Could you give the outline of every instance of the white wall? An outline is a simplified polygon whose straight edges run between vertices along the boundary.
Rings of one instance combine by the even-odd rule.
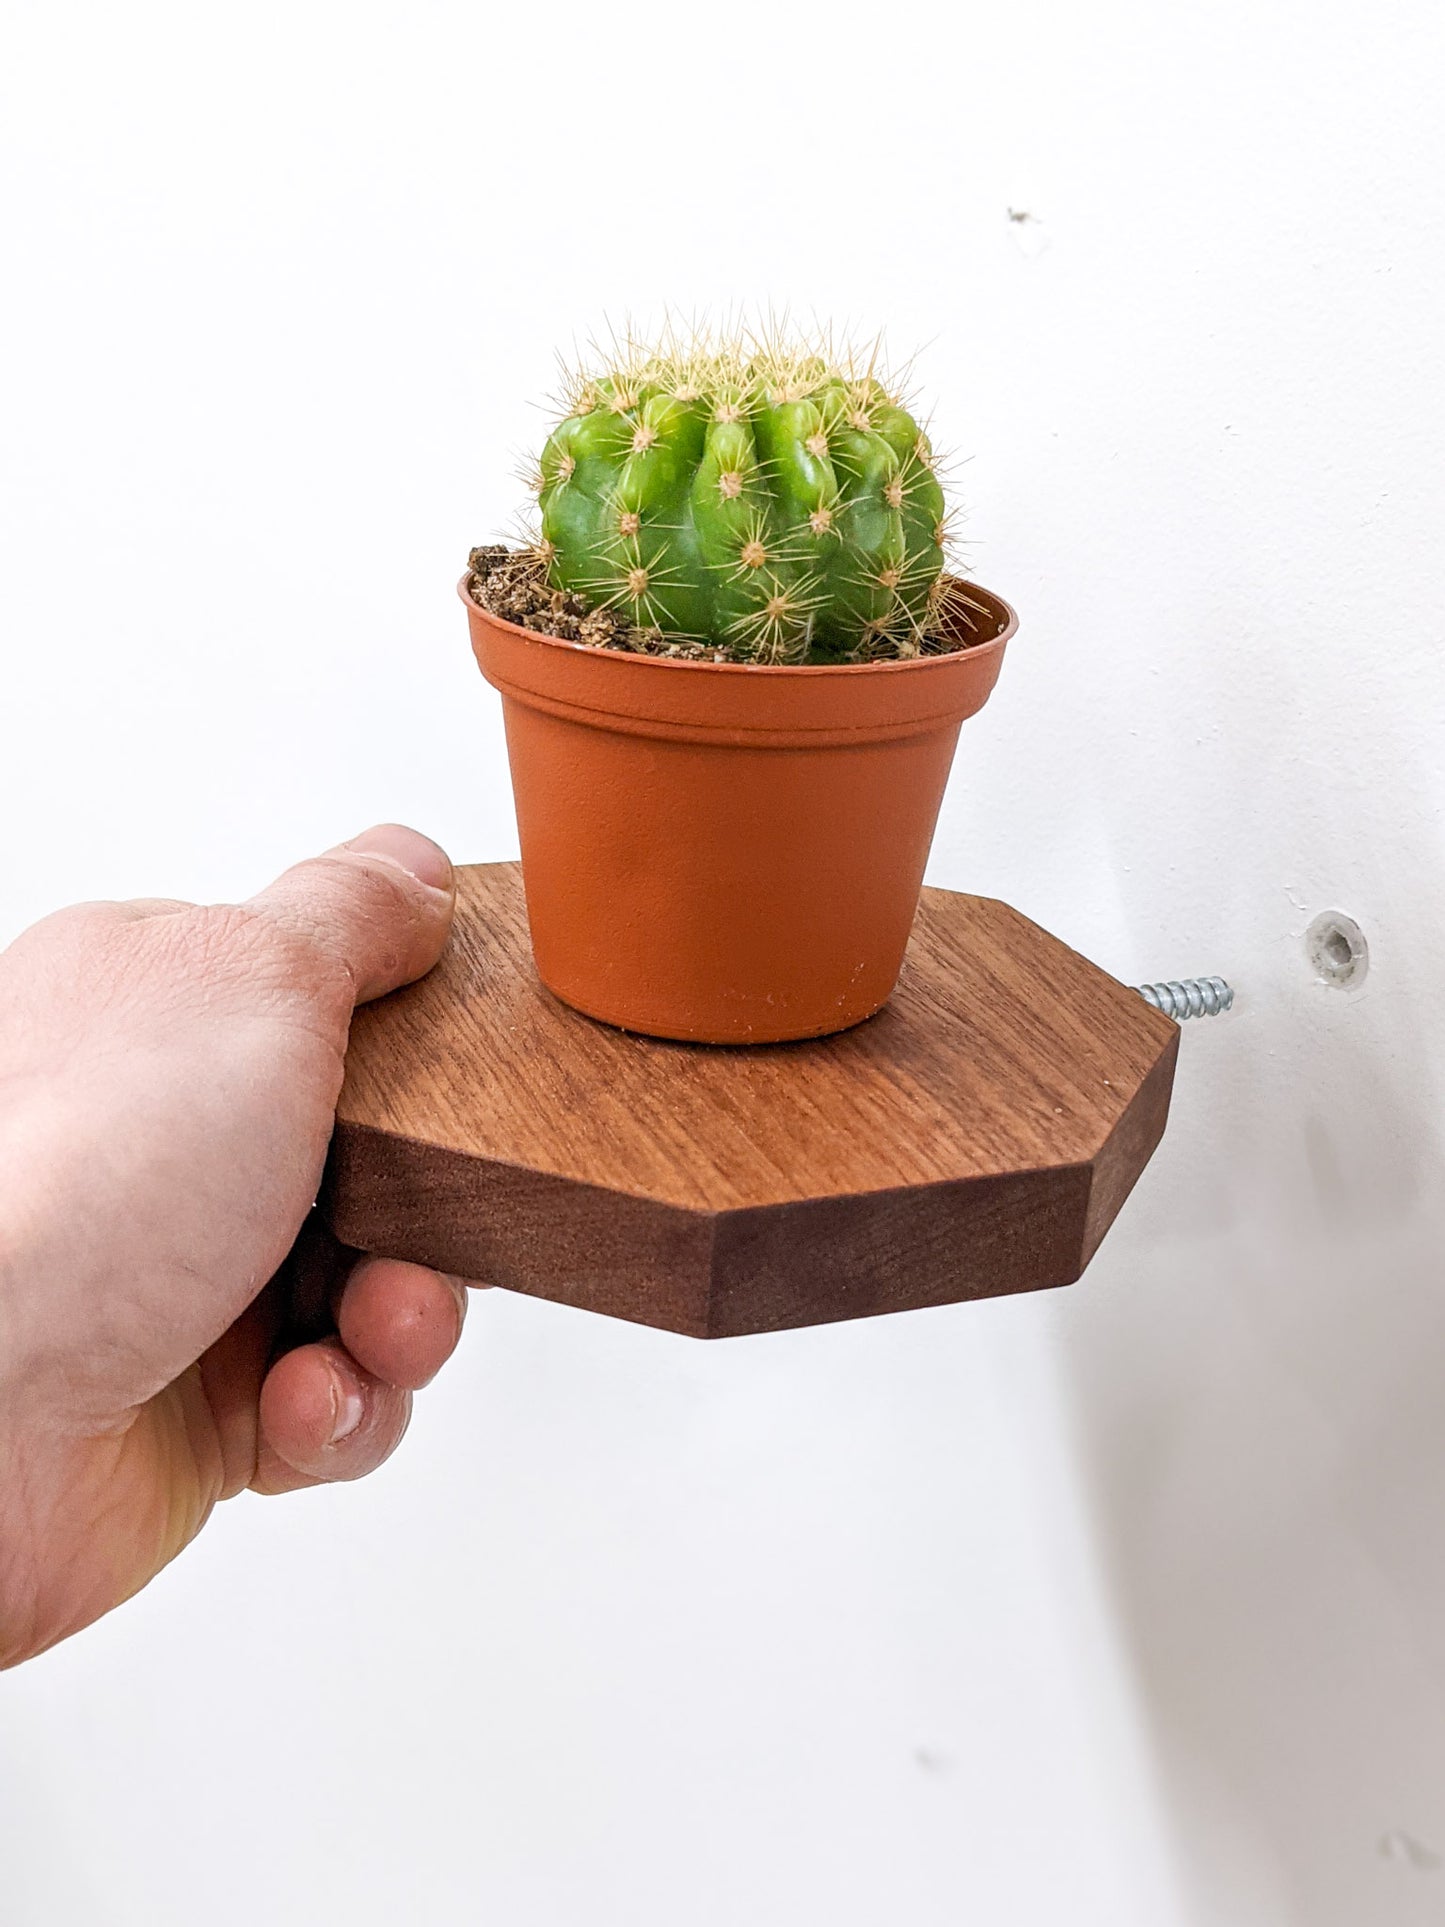
[[[0,1921],[7,1927],[506,1922],[506,1927],[946,1927],[1406,1927],[1445,1916],[1445,1022],[1442,267],[1441,13],[1425,0],[970,6],[517,7],[11,2],[0,57],[4,162],[0,521],[0,935],[84,894],[245,892],[292,858],[384,816],[410,818],[471,859],[515,850],[497,710],[473,670],[452,588],[468,545],[506,523],[557,345],[627,312],[766,301],[891,330],[960,453],[976,573],[1018,603],[1024,624],[994,704],[968,728],[931,868],[934,882],[1004,895],[1126,978],[1213,968],[1240,985],[1237,1015],[1186,1035],[1171,1135],[1087,1280],[1072,1292],[710,1347],[494,1294],[394,1464],[366,1487],[228,1507],[195,1551],[110,1622],[0,1684]],[[1316,986],[1300,946],[1312,914],[1339,905],[1360,919],[1374,952],[1363,990]]]

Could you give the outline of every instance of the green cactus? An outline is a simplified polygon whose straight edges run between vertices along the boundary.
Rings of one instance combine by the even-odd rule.
[[[571,411],[548,439],[540,462],[541,548],[552,584],[664,635],[706,641],[737,660],[778,663],[915,655],[937,623],[943,584],[945,503],[927,436],[872,369],[825,353],[733,344],[625,355],[621,366],[574,383]]]

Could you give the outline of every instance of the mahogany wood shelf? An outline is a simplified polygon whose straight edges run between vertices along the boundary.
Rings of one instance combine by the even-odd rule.
[[[343,1242],[538,1296],[700,1337],[753,1333],[1069,1283],[1078,1278],[1162,1137],[1179,1041],[1176,1024],[1005,904],[926,889],[900,986],[888,1008],[858,1029],[825,1040],[742,1049],[666,1044],[614,1031],[563,1007],[540,986],[531,964],[520,870],[508,863],[462,869],[456,931],[443,961],[427,979],[356,1014],[322,1207]]]

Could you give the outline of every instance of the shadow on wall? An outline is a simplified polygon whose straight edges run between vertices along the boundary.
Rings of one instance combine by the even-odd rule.
[[[1445,1094],[1430,1041],[1443,1029],[1428,963],[1445,952],[1445,910],[1436,887],[1441,855],[1427,802],[1431,774],[1403,743],[1387,785],[1390,818],[1369,822],[1343,793],[1304,833],[1309,850],[1354,852],[1351,902],[1376,947],[1369,979],[1347,994],[1314,983],[1284,897],[1229,905],[1232,953],[1216,961],[1241,983],[1237,1014],[1185,1034],[1173,1124],[1153,1168],[1084,1287],[1066,1298],[1058,1330],[1097,1545],[1169,1815],[1188,1927],[1383,1927],[1445,1920]],[[1291,813],[1284,780],[1258,767],[1230,772],[1237,877],[1260,878],[1262,848]]]

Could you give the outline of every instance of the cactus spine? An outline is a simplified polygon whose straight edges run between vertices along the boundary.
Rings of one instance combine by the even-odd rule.
[[[824,352],[733,342],[626,354],[608,372],[576,378],[569,412],[547,440],[540,462],[542,549],[552,583],[649,630],[712,642],[738,660],[781,663],[914,655],[936,624],[943,587],[945,503],[927,436],[872,367]]]

